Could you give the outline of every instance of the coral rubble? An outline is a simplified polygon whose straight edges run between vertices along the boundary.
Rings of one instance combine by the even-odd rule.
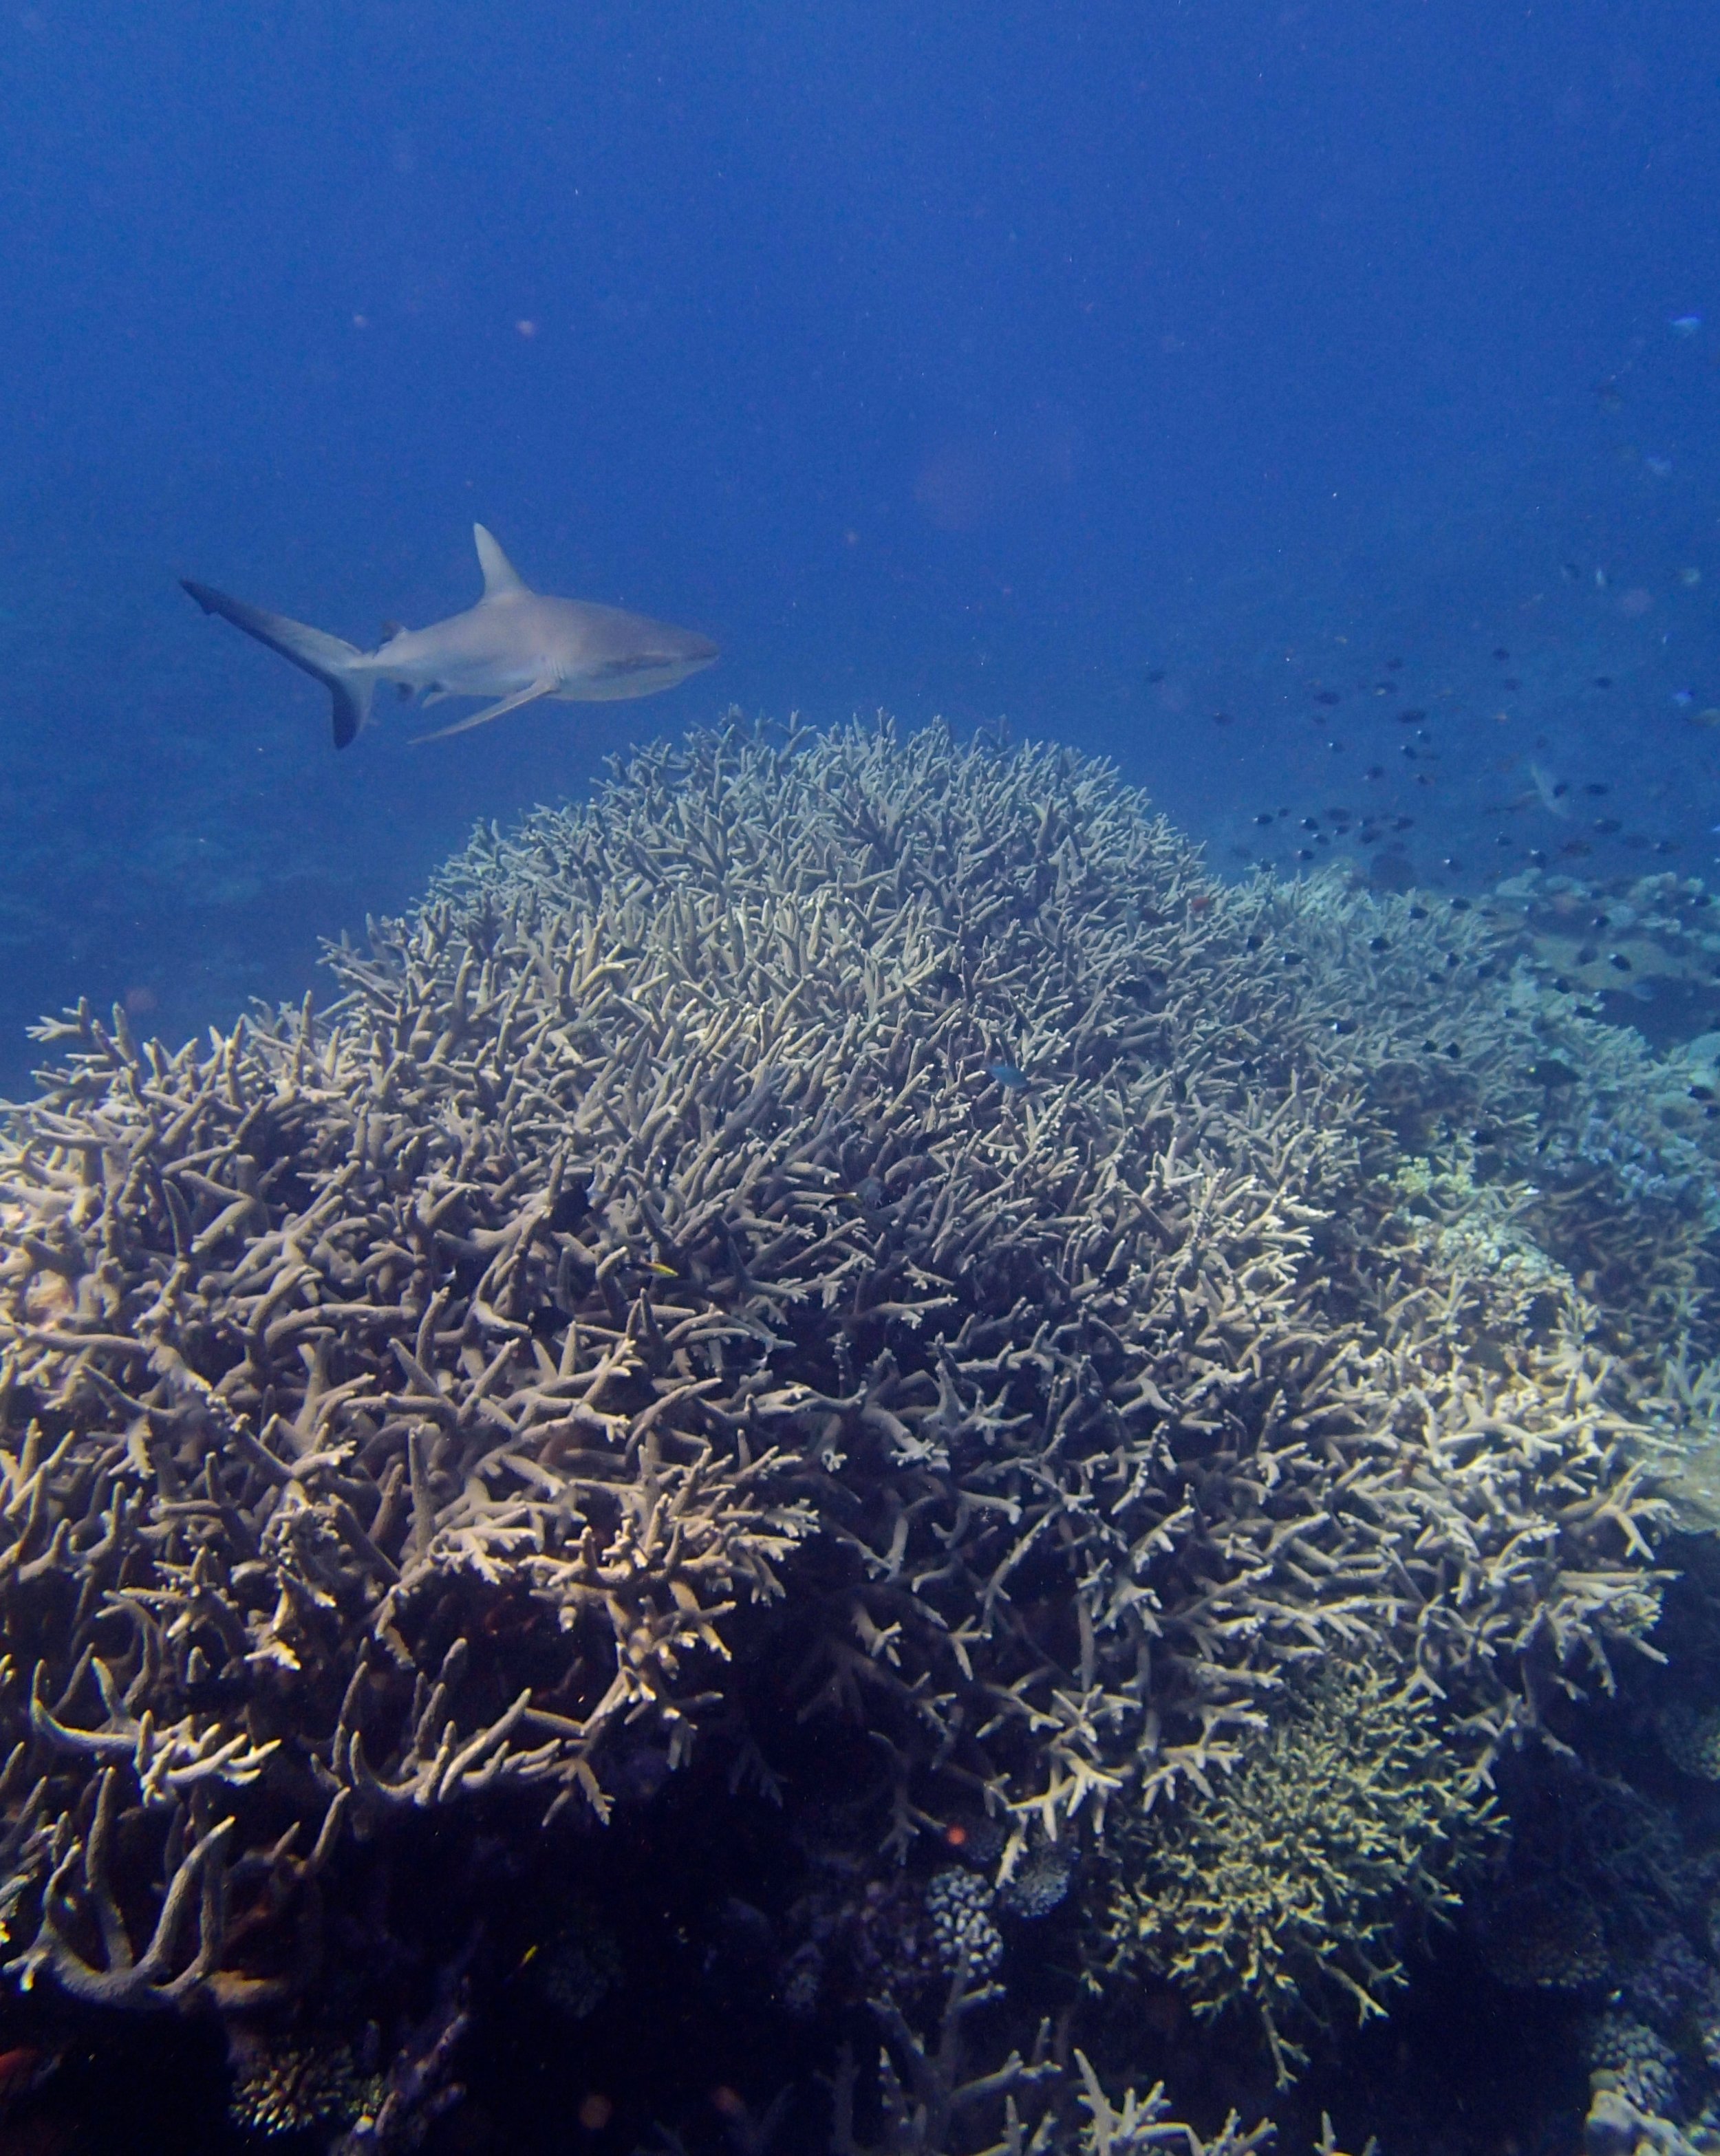
[[[999,1916],[1055,1908],[1081,1847],[1109,1840],[1124,1871],[1118,1936],[1139,1936],[1150,1866],[1180,1868],[1165,1934],[1206,2002],[1315,1989],[1317,1967],[1373,1995],[1401,1902],[1440,1903],[1497,1760],[1646,1644],[1667,1512],[1648,1457],[1693,1411],[1674,1367],[1706,1219],[1581,1137],[1599,1070],[1622,1091],[1629,1059],[1578,1015],[1531,1022],[1475,914],[1263,882],[1229,889],[1109,770],[1065,752],[864,728],[780,738],[736,725],[641,755],[590,803],[477,835],[416,913],[331,954],[340,1002],[257,1015],[175,1052],[83,1009],[42,1029],[56,1062],[12,1120],[0,1176],[0,1710],[8,1970],[98,2004],[264,2011],[303,1993],[350,1849],[512,1798],[544,1817],[608,1814],[707,1748],[780,1797],[762,1690],[793,1700],[803,1725],[857,1723],[881,1770],[892,1855],[920,1861],[963,1817],[1002,1830],[990,1884],[956,1868],[923,1895],[942,1969],[978,1983],[998,1967]],[[1346,1796],[1402,1813],[1311,1913],[1288,1873],[1261,1888],[1250,1944],[1209,1943],[1193,1874],[1275,1774],[1310,1817]],[[1339,1661],[1368,1732],[1340,1789],[1327,1668]],[[1677,1257],[1629,1271],[1643,1202],[1691,1222]]]

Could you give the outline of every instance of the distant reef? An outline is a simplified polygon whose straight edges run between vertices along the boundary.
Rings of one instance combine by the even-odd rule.
[[[478,833],[415,913],[329,952],[338,1001],[266,1012],[174,1051],[85,1008],[39,1029],[51,1065],[5,1127],[0,1168],[0,2105],[75,2111],[80,2075],[150,2009],[228,2146],[468,2148],[670,2146],[884,2152],[1254,2150],[1271,2114],[1291,2147],[1430,2133],[1441,2067],[1383,2070],[1353,2032],[1402,2002],[1406,1969],[1541,2013],[1551,2060],[1510,2130],[1587,2105],[1595,2149],[1699,2138],[1720,2096],[1720,1958],[1707,1920],[1720,1750],[1720,1625],[1712,1539],[1720,1134],[1694,1068],[1604,1023],[1484,905],[1267,877],[1230,886],[1109,767],[1060,748],[859,724],[826,734],[732,722],[635,756],[589,803]]]

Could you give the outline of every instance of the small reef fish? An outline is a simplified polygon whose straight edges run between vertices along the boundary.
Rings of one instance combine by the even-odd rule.
[[[1018,1065],[1005,1060],[999,1060],[986,1065],[988,1075],[1004,1090],[1009,1091],[1025,1091],[1029,1082],[1024,1071]]]
[[[1698,314],[1688,314],[1671,319],[1668,327],[1676,333],[1686,336],[1694,336],[1701,328],[1703,318]]]
[[[613,607],[538,593],[526,585],[485,526],[475,525],[474,535],[484,581],[484,594],[474,607],[419,630],[394,629],[373,652],[186,579],[182,586],[205,612],[220,615],[322,683],[332,693],[334,745],[348,746],[367,721],[376,683],[390,680],[429,703],[460,696],[492,699],[482,711],[420,738],[438,739],[470,730],[540,699],[588,701],[636,698],[669,688],[716,660],[718,648],[701,635]]]
[[[1568,785],[1557,780],[1538,762],[1530,762],[1527,767],[1536,794],[1548,813],[1568,820],[1572,812],[1564,797],[1569,793]]]

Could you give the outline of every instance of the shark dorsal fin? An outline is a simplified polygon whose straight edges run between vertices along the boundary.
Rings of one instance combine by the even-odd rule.
[[[514,569],[492,534],[482,524],[474,524],[474,536],[485,584],[484,598],[487,600],[526,593],[529,588]]]

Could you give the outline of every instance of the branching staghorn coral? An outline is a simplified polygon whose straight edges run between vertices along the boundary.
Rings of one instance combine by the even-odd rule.
[[[4,1908],[18,1974],[85,1983],[147,1965],[147,1998],[221,1999],[225,1983],[291,1982],[331,1836],[495,1793],[604,1810],[630,1748],[680,1763],[700,1728],[756,1756],[728,1656],[792,1683],[803,1715],[858,1717],[887,1767],[903,1846],[957,1794],[1009,1821],[1006,1873],[1029,1841],[1208,1787],[1271,1727],[1287,1681],[1334,1654],[1369,1653],[1437,1702],[1471,1771],[1610,1670],[1654,1621],[1661,1504],[1640,1465],[1642,1379],[1608,1360],[1565,1276],[1536,1291],[1458,1270],[1397,1217],[1404,998],[1335,1020],[1338,958],[1309,965],[1309,916],[1257,886],[1228,892],[1108,770],[1070,754],[860,728],[782,740],[738,726],[643,754],[593,803],[476,838],[415,915],[332,955],[341,1002],[259,1016],[173,1054],[83,1009],[43,1031],[58,1057],[0,1163],[0,1727],[13,1746]],[[116,1829],[129,1850],[127,1946],[110,1934]]]
[[[1244,2002],[1260,2015],[1281,2087],[1307,2056],[1294,2041],[1294,2024],[1325,2011],[1333,1994],[1347,1996],[1362,2020],[1384,2013],[1381,1996],[1404,1978],[1393,1942],[1405,1915],[1447,1916],[1458,1904],[1457,1879],[1497,1831],[1497,1820],[1473,1802],[1462,1762],[1433,1736],[1426,1699],[1392,1690],[1373,1667],[1336,1666],[1307,1685],[1234,1774],[1177,1812],[1134,1824],[1117,1837],[1117,1886],[1106,1920],[1115,1967],[1143,1963],[1172,1979],[1205,2016]]]
[[[1087,2056],[1077,2050],[1073,2055],[1081,2087],[1076,2090],[1049,2024],[1041,2021],[1029,2058],[1015,2050],[989,2071],[970,2072],[965,2031],[969,2014],[1003,1996],[999,1985],[972,1987],[959,1972],[950,1984],[932,2042],[925,2041],[887,2001],[875,2006],[885,2034],[877,2067],[881,2139],[870,2147],[858,2138],[855,2124],[857,2068],[851,2050],[845,2050],[832,2082],[831,2156],[956,2156],[1001,2127],[998,2138],[985,2144],[985,2156],[1259,2156],[1276,2131],[1266,2120],[1245,2132],[1234,2111],[1218,2134],[1207,2140],[1185,2123],[1173,2119],[1162,2082],[1141,2096],[1131,2087],[1113,2103]]]
[[[1352,1071],[1411,1153],[1438,1152],[1510,1199],[1519,1219],[1604,1318],[1611,1348],[1652,1367],[1687,1336],[1706,1360],[1720,1354],[1713,1293],[1720,1285],[1720,1127],[1688,1093],[1689,1074],[1658,1060],[1634,1030],[1602,1022],[1581,993],[1548,978],[1524,956],[1517,910],[1502,896],[1477,910],[1468,900],[1376,894],[1336,869],[1299,882],[1250,886],[1264,918],[1296,946],[1308,1014],[1324,1007],[1337,1036],[1324,1060]]]

